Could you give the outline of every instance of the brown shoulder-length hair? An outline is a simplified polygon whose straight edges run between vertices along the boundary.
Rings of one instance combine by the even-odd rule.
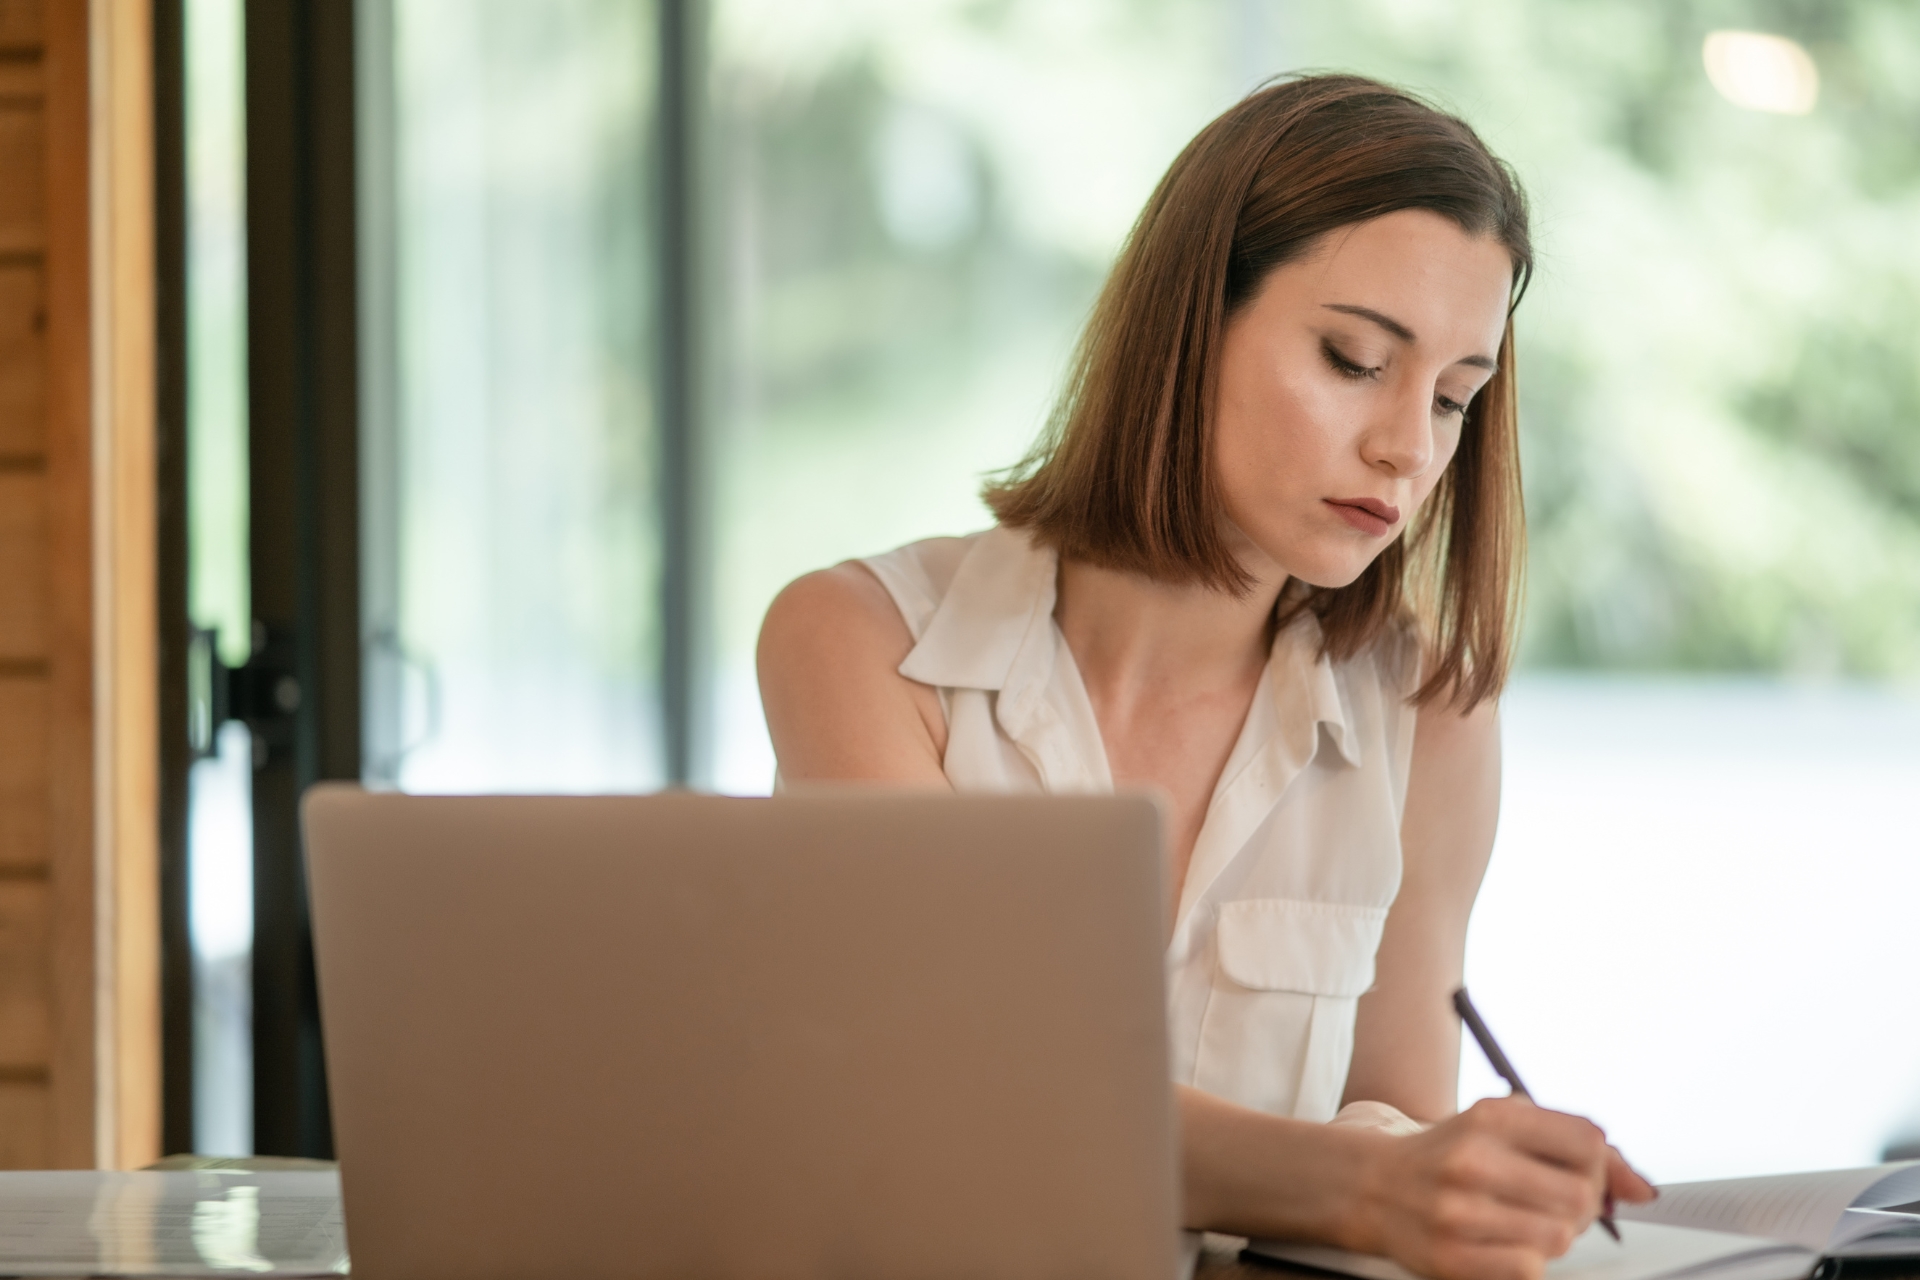
[[[1512,254],[1516,304],[1533,270],[1525,199],[1515,177],[1466,123],[1397,88],[1355,75],[1320,75],[1292,79],[1257,91],[1208,125],[1178,156],[1143,210],[1091,315],[1066,386],[1042,438],[1022,463],[987,485],[983,496],[1002,523],[1028,529],[1064,556],[1171,581],[1243,593],[1252,584],[1223,537],[1222,499],[1210,463],[1217,372],[1226,326],[1275,268],[1307,255],[1327,232],[1403,209],[1430,209],[1472,234],[1497,238]],[[1416,520],[1351,585],[1283,594],[1281,626],[1304,610],[1318,616],[1327,652],[1338,659],[1358,654],[1403,618],[1418,620],[1428,657],[1416,703],[1442,698],[1463,710],[1499,694],[1510,668],[1524,547],[1511,317],[1494,374],[1467,411],[1457,453]]]

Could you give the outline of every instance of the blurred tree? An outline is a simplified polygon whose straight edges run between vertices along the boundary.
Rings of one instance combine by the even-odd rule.
[[[868,461],[885,456],[893,503],[839,504],[823,540],[792,539],[736,577],[741,633],[789,570],[942,530],[927,521],[962,519],[976,476],[923,476],[909,467],[1011,461],[1039,418],[1103,268],[1159,172],[1199,125],[1265,76],[1301,68],[1352,69],[1419,89],[1466,116],[1517,168],[1535,199],[1543,268],[1519,316],[1532,555],[1525,659],[1532,665],[1920,676],[1920,11],[1907,0],[1368,0],[1330,6],[1298,0],[1024,0],[1018,5],[946,0],[721,0],[718,99],[734,140],[753,139],[752,183],[728,189],[754,207],[744,279],[737,384],[756,388],[735,429],[787,444],[780,478],[742,457],[733,483],[761,516],[742,526],[762,549],[770,526],[803,523],[828,494],[873,487]],[[1821,98],[1804,117],[1744,111],[1718,96],[1702,69],[1703,38],[1720,28],[1759,29],[1801,41],[1821,71]],[[901,150],[883,144],[901,110],[935,118],[965,144],[922,143],[971,165],[978,214],[947,238],[901,233]]]

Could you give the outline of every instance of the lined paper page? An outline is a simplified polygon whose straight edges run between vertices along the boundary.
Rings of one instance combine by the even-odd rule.
[[[1920,1160],[1880,1167],[1888,1171],[1886,1176],[1877,1182],[1854,1203],[1853,1208],[1912,1214],[1920,1214],[1920,1203],[1916,1203],[1916,1198],[1920,1198]]]
[[[1847,1210],[1897,1171],[1903,1180],[1910,1170],[1878,1166],[1868,1168],[1779,1175],[1766,1177],[1666,1185],[1660,1188],[1660,1199],[1647,1206],[1619,1206],[1619,1216],[1638,1221],[1656,1222],[1785,1240],[1819,1252],[1829,1250]]]

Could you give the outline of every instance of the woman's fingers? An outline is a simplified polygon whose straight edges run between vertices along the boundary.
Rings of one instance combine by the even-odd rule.
[[[1539,1280],[1547,1261],[1565,1254],[1579,1232],[1565,1219],[1519,1208],[1482,1196],[1459,1192],[1438,1196],[1416,1237],[1402,1241],[1405,1247],[1389,1250],[1417,1272],[1444,1280]]]
[[[1394,1139],[1376,1185],[1382,1249],[1426,1274],[1447,1277],[1497,1277],[1530,1280],[1541,1275],[1547,1260],[1563,1255],[1599,1214],[1606,1193],[1633,1204],[1652,1198],[1653,1189],[1606,1144],[1603,1132],[1583,1118],[1542,1110],[1524,1098],[1490,1099],[1418,1136]]]
[[[1515,1145],[1542,1160],[1586,1173],[1597,1173],[1603,1169],[1608,1153],[1604,1132],[1590,1121],[1580,1117],[1543,1109],[1523,1097],[1481,1100],[1464,1114],[1470,1117],[1483,1116],[1482,1122],[1493,1126],[1508,1137]]]
[[[1467,1244],[1440,1244],[1425,1261],[1419,1269],[1441,1280],[1542,1280],[1546,1259],[1538,1251],[1514,1246],[1491,1246]]]
[[[1582,1119],[1542,1110],[1524,1100],[1503,1099],[1480,1103],[1459,1118],[1464,1132],[1448,1156],[1449,1172],[1490,1195],[1517,1206],[1578,1220],[1582,1228],[1598,1213],[1604,1187],[1606,1148],[1601,1131]]]
[[[1608,1148],[1607,1183],[1611,1195],[1618,1200],[1636,1204],[1649,1202],[1658,1197],[1658,1191],[1646,1178],[1631,1167],[1616,1149]]]
[[[1443,1200],[1434,1215],[1437,1232],[1442,1238],[1473,1245],[1523,1246],[1550,1258],[1564,1254],[1583,1228],[1564,1216],[1539,1212],[1481,1196],[1460,1195],[1451,1201]]]
[[[1597,1214],[1601,1195],[1593,1182],[1580,1174],[1555,1165],[1546,1164],[1502,1142],[1497,1138],[1468,1134],[1452,1146],[1441,1158],[1440,1173],[1445,1190],[1524,1212],[1570,1223],[1581,1229]]]

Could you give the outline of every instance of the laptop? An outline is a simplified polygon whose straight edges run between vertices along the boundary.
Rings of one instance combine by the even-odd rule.
[[[1157,812],[1145,798],[969,797],[853,791],[754,799],[671,794],[647,797],[411,797],[325,784],[307,794],[304,821],[329,1086],[355,1280],[592,1280],[597,1277],[1172,1277],[1178,1264],[1177,1193],[1163,990],[1163,889]]]

